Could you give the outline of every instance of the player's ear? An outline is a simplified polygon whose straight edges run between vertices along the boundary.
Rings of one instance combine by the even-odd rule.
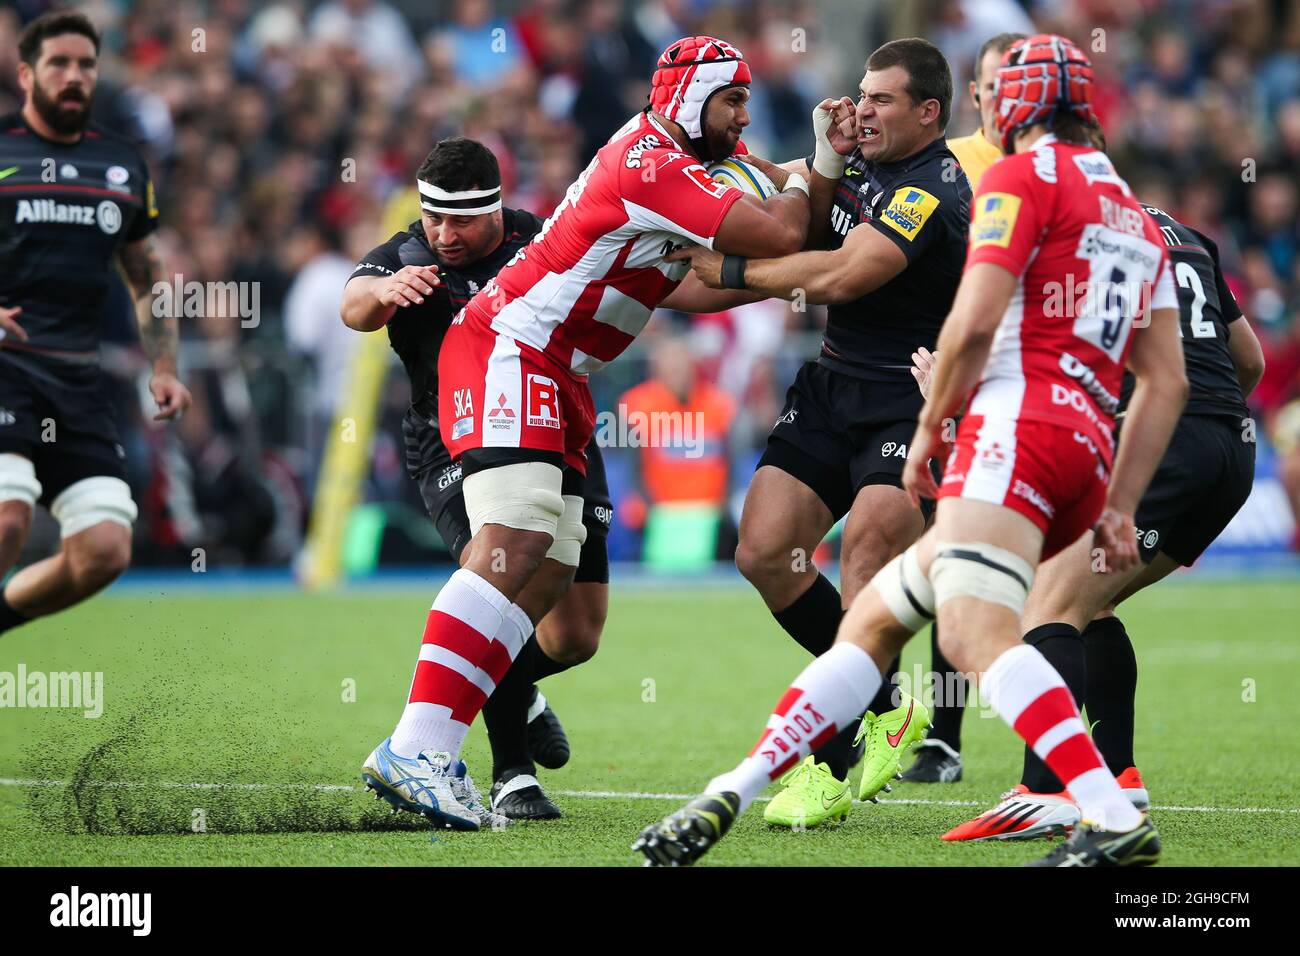
[[[977,110],[980,108],[981,100],[978,86],[975,81],[970,81],[968,84],[968,88],[969,94],[974,105]]]

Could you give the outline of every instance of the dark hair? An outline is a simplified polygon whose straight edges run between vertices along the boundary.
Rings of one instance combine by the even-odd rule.
[[[478,141],[463,137],[453,137],[439,141],[416,172],[416,178],[448,191],[495,188],[501,186],[501,176],[498,162],[492,151]]]
[[[1088,129],[1089,141],[1094,148],[1103,152],[1107,151],[1107,141],[1103,130],[1099,120],[1096,122],[1088,125]]]
[[[78,34],[87,37],[93,44],[97,57],[100,50],[100,36],[90,20],[81,12],[69,10],[56,10],[45,14],[34,20],[23,29],[18,44],[20,59],[30,66],[35,67],[44,40],[68,34]]]
[[[982,44],[975,59],[973,77],[978,85],[980,70],[985,56],[991,50],[995,50],[1000,54],[1005,54],[1010,47],[1019,40],[1026,39],[1027,35],[1022,33],[1004,32],[991,37]]]
[[[909,79],[905,89],[916,104],[934,98],[940,102],[939,129],[944,130],[950,118],[953,89],[952,74],[947,60],[936,46],[921,38],[906,38],[887,42],[872,53],[866,64],[866,70],[881,71],[900,65],[908,74]]]
[[[1099,123],[1096,127],[1064,109],[1058,108],[1054,113],[1050,122],[1050,131],[1059,141],[1076,145],[1098,148],[1094,135],[1101,132]]]

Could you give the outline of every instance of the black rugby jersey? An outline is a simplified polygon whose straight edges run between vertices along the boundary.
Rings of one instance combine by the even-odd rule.
[[[890,238],[907,257],[907,267],[889,282],[853,302],[830,306],[820,363],[834,370],[868,379],[893,380],[909,374],[912,353],[919,345],[934,350],[941,324],[949,313],[965,262],[972,194],[967,179],[942,136],[919,152],[900,161],[883,163],[864,160],[856,149],[847,159],[845,173],[837,188],[831,210],[831,247],[839,248],[853,227],[873,228]]]
[[[415,474],[433,458],[431,443],[437,440],[437,364],[440,347],[453,318],[488,281],[539,231],[544,221],[528,211],[503,208],[504,239],[497,249],[480,260],[463,267],[450,267],[442,264],[428,244],[421,219],[412,223],[408,229],[367,253],[350,277],[391,275],[408,265],[436,267],[441,283],[423,304],[398,308],[386,326],[391,345],[405,367],[411,384],[411,403],[403,422],[408,441],[408,468]]]
[[[1179,302],[1180,326],[1189,392],[1185,413],[1220,415],[1245,418],[1248,412],[1228,346],[1232,323],[1242,318],[1242,313],[1222,274],[1217,246],[1211,239],[1155,207],[1143,204],[1144,208],[1160,229],[1168,250]],[[1121,401],[1126,408],[1135,381],[1132,374],[1125,372]]]
[[[158,216],[151,179],[141,153],[126,140],[91,123],[76,144],[64,144],[45,139],[31,129],[19,113],[0,118],[0,305],[23,309],[15,319],[29,336],[28,343],[6,340],[0,346],[0,356],[11,347],[16,354],[41,356],[44,351],[94,354],[98,352],[104,303],[121,245],[144,238],[156,228]]]

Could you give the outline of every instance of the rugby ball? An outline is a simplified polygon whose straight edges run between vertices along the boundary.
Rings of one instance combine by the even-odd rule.
[[[729,158],[708,167],[707,172],[715,181],[736,187],[749,194],[763,200],[779,192],[773,182],[758,167],[736,158]]]

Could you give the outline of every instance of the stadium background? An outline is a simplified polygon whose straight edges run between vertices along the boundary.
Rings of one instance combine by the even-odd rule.
[[[196,404],[176,428],[155,428],[144,409],[146,365],[123,288],[105,313],[106,355],[138,503],[135,569],[192,566],[200,548],[207,570],[303,568],[303,551],[322,479],[338,478],[320,465],[327,440],[348,433],[345,463],[362,466],[356,506],[332,499],[319,509],[339,531],[331,544],[351,574],[447,560],[403,465],[399,421],[409,395],[401,368],[387,350],[372,441],[364,425],[371,412],[349,377],[364,337],[343,327],[336,312],[342,286],[359,256],[416,217],[412,173],[435,140],[458,132],[484,140],[502,160],[507,203],[547,215],[606,136],[644,103],[653,57],[678,35],[707,32],[735,40],[755,67],[749,147],[779,161],[809,152],[808,108],[823,96],[853,90],[866,53],[888,38],[923,34],[948,54],[959,92],[949,135],[966,135],[978,122],[964,90],[978,44],[996,31],[1041,28],[1066,33],[1093,51],[1100,109],[1118,166],[1141,197],[1210,234],[1222,248],[1224,271],[1265,346],[1269,370],[1251,402],[1260,444],[1259,483],[1251,503],[1206,560],[1283,555],[1296,545],[1293,509],[1300,496],[1300,394],[1300,229],[1300,5],[1279,0],[1079,0],[927,0],[915,3],[550,0],[535,3],[451,2],[99,2],[82,5],[105,33],[95,119],[140,140],[156,177],[163,222],[159,237],[169,272],[188,282],[238,282],[257,292],[255,316],[213,314],[182,320],[182,367]],[[638,449],[606,448],[616,512],[610,556],[675,569],[729,555],[734,520],[753,466],[798,363],[815,351],[824,310],[762,303],[720,315],[686,316],[660,311],[633,352],[592,381],[599,409],[655,406],[668,386],[700,382],[686,408],[708,408],[704,445],[713,500],[670,503],[687,492],[649,476],[674,450],[649,463]],[[22,0],[0,12],[0,111],[17,107],[16,31],[50,5]],[[54,547],[54,529],[48,524],[29,543],[28,561]]]

